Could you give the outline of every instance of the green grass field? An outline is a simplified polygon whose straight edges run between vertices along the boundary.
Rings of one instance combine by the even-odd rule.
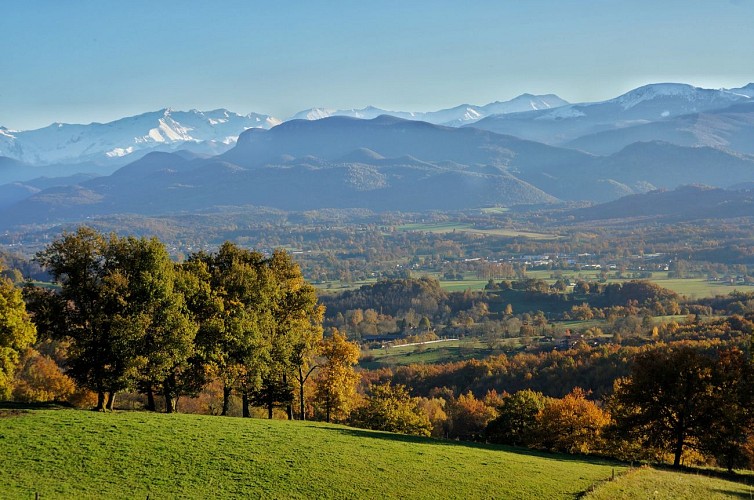
[[[746,498],[754,498],[754,475],[749,474],[737,477],[737,482],[694,474],[644,468],[632,470],[610,482],[604,483],[596,487],[594,492],[590,492],[584,498],[591,500],[606,500],[647,498],[669,500],[684,500]]]
[[[625,467],[608,461],[538,453],[500,447],[418,438],[316,423],[175,414],[171,415],[134,412],[98,413],[80,410],[35,410],[19,414],[0,409],[0,437],[2,460],[0,471],[0,498],[56,498],[299,498],[572,498]]]
[[[538,240],[550,240],[560,237],[554,234],[511,229],[482,229],[474,228],[472,224],[455,222],[445,222],[441,223],[414,223],[406,224],[396,227],[400,231],[414,231],[443,234],[455,232],[463,232],[484,235],[511,237],[520,237]]]
[[[465,338],[461,339],[428,344],[405,346],[397,346],[381,349],[374,349],[363,352],[368,356],[360,361],[360,366],[370,369],[374,369],[386,366],[397,366],[418,363],[446,363],[471,359],[482,359],[495,354],[501,354],[520,347],[519,339],[514,338],[502,340],[503,348],[493,348],[486,342],[477,338]]]
[[[719,295],[727,295],[734,291],[754,291],[754,286],[730,285],[714,282],[709,282],[703,278],[690,278],[684,279],[668,278],[668,272],[655,272],[649,280],[658,285],[693,299],[697,298],[712,297]],[[583,279],[587,281],[598,281],[599,273],[595,271],[566,271],[562,271],[562,276],[573,279]],[[526,273],[527,277],[539,279],[554,283],[555,279],[551,277],[555,273],[550,270],[531,270]],[[629,281],[624,279],[608,278],[608,282]]]

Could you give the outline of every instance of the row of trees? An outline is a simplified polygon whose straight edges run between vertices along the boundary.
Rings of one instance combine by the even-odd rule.
[[[546,398],[542,393],[526,390],[504,395],[498,409],[498,416],[487,425],[486,438],[494,442],[533,447],[573,453],[599,453],[626,459],[661,459],[668,454],[675,466],[679,466],[684,455],[690,452],[715,459],[717,463],[731,470],[735,467],[754,465],[754,364],[750,355],[739,349],[706,350],[686,341],[644,349],[634,356],[629,376],[616,380],[614,391],[600,406],[586,399],[583,391],[576,389],[561,399]]]
[[[196,394],[211,378],[221,380],[223,388],[222,414],[227,414],[234,390],[242,396],[243,416],[249,416],[249,405],[266,407],[271,417],[274,406],[285,406],[288,416],[293,417],[294,390],[298,384],[300,405],[298,412],[304,418],[304,385],[313,371],[315,355],[322,346],[323,307],[318,304],[314,288],[304,281],[299,268],[285,251],[276,251],[270,256],[225,243],[214,253],[198,252],[181,264],[173,263],[160,240],[105,236],[89,228],[79,228],[75,233],[65,234],[37,255],[37,260],[49,271],[59,288],[53,289],[28,286],[24,292],[41,336],[69,344],[64,370],[78,385],[97,393],[97,409],[112,409],[117,392],[133,389],[146,395],[148,409],[156,409],[155,394],[162,394],[167,412],[175,411],[178,397]],[[336,376],[353,378],[352,367],[359,355],[351,350],[343,358],[344,339],[337,337],[325,344],[324,379],[332,386],[338,363],[346,365]],[[323,397],[332,399],[331,390],[322,389]]]

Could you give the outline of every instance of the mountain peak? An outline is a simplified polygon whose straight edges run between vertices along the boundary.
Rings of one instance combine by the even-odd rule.
[[[620,104],[626,110],[645,102],[664,97],[679,99],[692,103],[705,103],[705,105],[714,102],[733,102],[743,97],[728,90],[718,90],[699,88],[688,84],[676,83],[656,83],[642,86],[632,90],[610,101]]]

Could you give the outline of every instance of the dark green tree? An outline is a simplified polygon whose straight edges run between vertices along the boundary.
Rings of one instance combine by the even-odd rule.
[[[684,449],[691,448],[703,452],[715,449],[725,463],[727,457],[733,460],[735,448],[745,437],[748,419],[747,401],[750,396],[750,371],[742,355],[734,352],[708,351],[682,342],[644,350],[635,356],[631,368],[630,377],[616,381],[614,394],[610,404],[618,434],[652,448],[673,453],[673,466],[679,466]]]
[[[498,408],[498,416],[488,424],[486,431],[487,437],[491,442],[519,446],[529,446],[536,442],[538,434],[538,423],[537,416],[544,409],[546,398],[540,393],[527,389],[511,394],[505,394],[502,398],[502,403]]]
[[[132,375],[146,389],[150,405],[153,401],[151,394],[154,388],[159,388],[165,398],[166,412],[173,412],[182,388],[188,385],[184,379],[193,374],[189,360],[194,355],[194,343],[197,327],[190,319],[183,295],[175,286],[176,270],[163,244],[155,238],[150,239],[122,238],[111,237],[105,253],[106,291],[120,306],[113,319],[113,339],[118,341],[116,348],[130,350],[122,353],[119,359],[134,359],[130,362],[134,371]],[[107,407],[112,410],[113,397],[109,397]]]
[[[221,379],[224,387],[222,415],[227,415],[232,391],[238,388],[242,393],[244,415],[249,416],[250,393],[260,389],[263,378],[270,368],[271,348],[274,326],[271,301],[275,293],[275,284],[271,271],[264,266],[265,257],[261,253],[242,249],[226,241],[215,254],[200,253],[191,256],[186,266],[209,287],[201,293],[204,298],[194,300],[192,308],[200,321],[199,341],[204,356],[215,375]]]
[[[81,227],[74,233],[65,233],[37,255],[37,261],[46,268],[60,288],[56,294],[35,294],[35,300],[30,303],[36,316],[54,312],[55,318],[42,318],[39,322],[41,335],[57,339],[71,339],[67,373],[81,386],[93,391],[98,395],[96,410],[104,410],[106,393],[112,394],[127,386],[126,378],[129,365],[120,356],[128,350],[114,341],[113,332],[114,317],[122,305],[113,300],[113,293],[106,293],[106,288],[113,285],[106,282],[105,258],[107,241],[101,234],[91,228]]]

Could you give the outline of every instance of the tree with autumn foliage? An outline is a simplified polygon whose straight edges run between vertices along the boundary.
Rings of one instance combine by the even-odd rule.
[[[14,401],[33,402],[57,402],[68,401],[76,391],[76,386],[73,380],[62,372],[59,365],[49,356],[42,354],[34,349],[28,349],[23,356],[16,374],[13,386],[13,397]]]
[[[751,413],[752,393],[754,389],[751,361],[742,351],[725,349],[720,350],[686,342],[663,344],[639,352],[634,358],[629,377],[617,380],[610,406],[615,420],[618,434],[659,452],[672,453],[674,466],[679,466],[684,452],[689,449],[716,455],[722,464],[730,468],[738,462],[742,455],[739,451],[746,441],[753,422]]]
[[[478,399],[470,391],[448,401],[445,410],[448,416],[448,420],[446,423],[446,436],[450,438],[458,438],[466,440],[479,440],[483,435],[488,423],[496,417],[497,413],[494,407],[489,405],[483,399]]]
[[[388,382],[383,384],[374,385],[370,387],[366,403],[353,411],[350,417],[350,422],[353,426],[390,432],[423,436],[430,436],[432,427],[428,417],[420,408],[419,399],[411,397],[406,387],[402,385],[392,385]]]
[[[298,385],[299,415],[301,419],[305,419],[305,385],[314,368],[313,359],[323,335],[322,323],[324,315],[324,307],[319,304],[316,289],[304,279],[301,270],[288,253],[282,250],[276,250],[266,262],[272,272],[275,285],[275,291],[272,302],[273,327],[272,332],[272,359],[280,369],[275,371],[271,370],[267,372],[267,377],[274,382],[278,381],[281,386],[289,387],[293,378]],[[287,418],[294,418],[291,404],[293,397],[290,395],[285,397]]]
[[[353,402],[359,377],[354,370],[354,365],[359,362],[360,350],[357,344],[347,341],[345,335],[334,329],[331,335],[323,340],[319,352],[324,361],[319,364],[319,368],[316,378],[316,386],[315,401],[324,413],[326,422],[330,422],[332,419],[343,420],[350,410]]]
[[[537,416],[539,431],[539,443],[542,447],[551,451],[588,454],[600,451],[604,447],[603,436],[605,430],[610,421],[610,415],[594,402],[587,399],[586,394],[581,388],[575,388],[572,392],[560,399],[552,398],[546,400],[542,409]]]
[[[21,291],[15,287],[8,278],[0,277],[0,399],[6,399],[10,396],[13,377],[20,355],[36,340],[36,328],[27,312]]]

